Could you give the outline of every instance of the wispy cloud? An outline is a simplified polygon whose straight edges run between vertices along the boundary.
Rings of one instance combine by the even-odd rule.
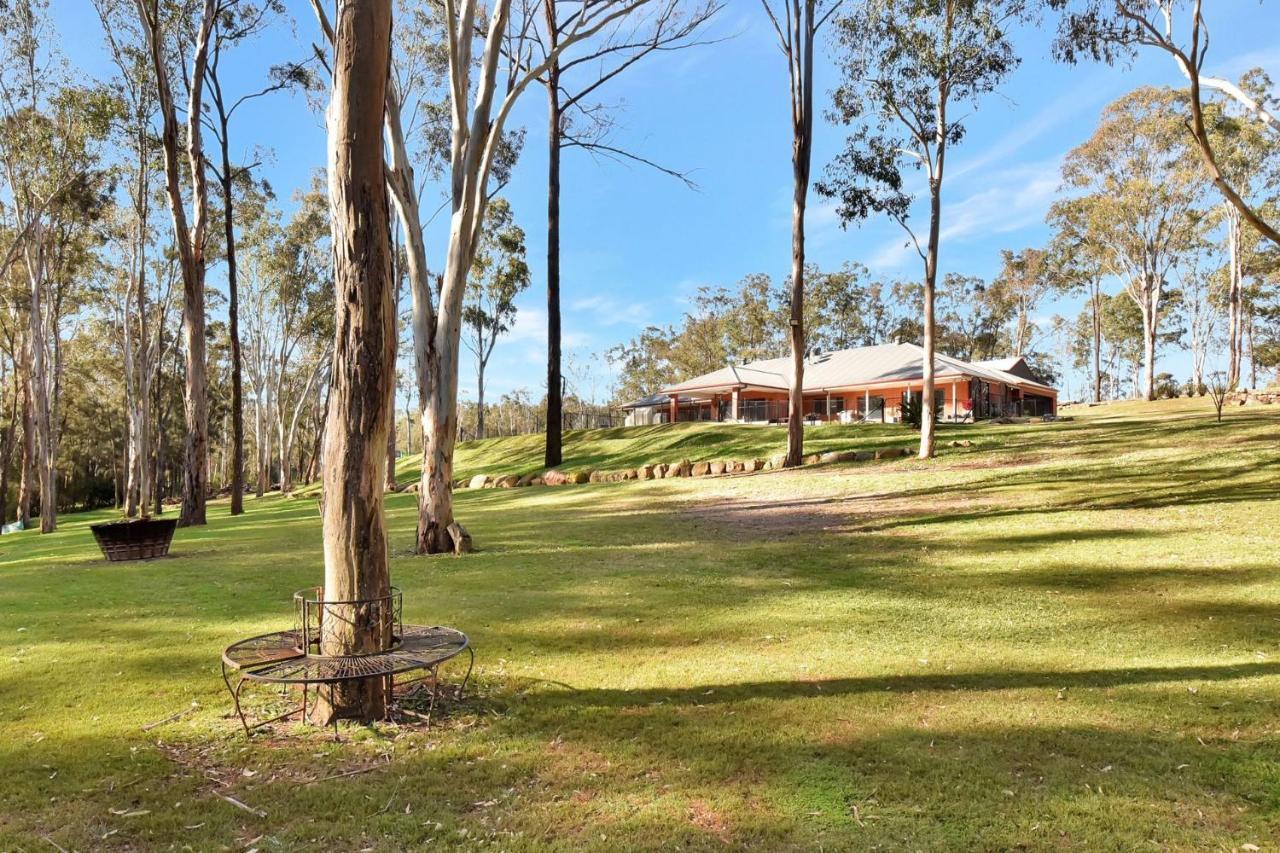
[[[643,302],[628,302],[603,294],[595,294],[590,296],[572,300],[568,306],[571,312],[586,314],[595,325],[609,326],[620,325],[642,325],[648,321],[650,314],[649,305]]]

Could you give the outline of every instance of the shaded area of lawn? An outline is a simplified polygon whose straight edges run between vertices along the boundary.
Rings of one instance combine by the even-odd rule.
[[[1280,832],[1280,752],[1275,723],[1280,695],[1280,588],[1276,585],[1280,419],[1268,409],[1231,411],[1223,428],[1200,405],[1183,402],[1092,410],[1071,424],[969,428],[974,448],[945,448],[939,460],[825,466],[748,477],[461,493],[458,510],[483,550],[460,560],[411,558],[413,496],[390,498],[395,582],[405,591],[406,619],[464,627],[479,650],[479,691],[433,733],[351,729],[340,746],[315,733],[244,740],[231,720],[216,661],[225,642],[290,624],[289,593],[321,578],[315,501],[264,499],[233,520],[216,504],[208,529],[179,531],[172,559],[137,565],[101,562],[81,516],[50,538],[27,534],[0,539],[0,849],[131,849],[176,846],[395,850],[422,845],[459,849],[626,848],[974,848],[1271,846]],[[265,818],[234,807],[219,792],[266,812]]]

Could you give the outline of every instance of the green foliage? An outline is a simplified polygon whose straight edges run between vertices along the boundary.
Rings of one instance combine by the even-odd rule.
[[[921,429],[923,410],[923,399],[920,393],[912,393],[909,399],[905,399],[899,406],[900,422],[916,430]],[[934,413],[933,419],[936,424],[941,416],[946,402],[936,388],[935,390]]]

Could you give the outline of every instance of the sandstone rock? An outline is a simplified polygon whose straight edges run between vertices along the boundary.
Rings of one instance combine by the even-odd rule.
[[[607,482],[608,476],[605,472],[597,471],[592,471],[588,476],[588,481],[591,483],[598,483]]]
[[[473,543],[472,538],[468,532],[460,525],[455,522],[448,525],[447,530],[453,543],[454,555],[461,555],[465,553],[470,553],[473,549]]]
[[[560,486],[570,483],[569,476],[555,469],[552,469],[545,472],[542,476],[543,481],[546,485],[553,486]]]
[[[649,465],[645,465],[635,470],[636,479],[641,480],[649,480],[654,479],[654,466]]]
[[[768,461],[766,467],[771,470],[781,469],[785,466],[786,458],[785,453],[771,457]]]
[[[724,474],[727,469],[726,463],[721,461],[714,461],[710,463],[710,473],[713,475],[717,475]]]
[[[819,454],[812,454],[804,458],[804,464],[809,465],[817,464],[822,461],[822,456]]]
[[[710,472],[710,463],[704,461],[693,464],[691,471],[691,476],[698,477],[707,476]]]
[[[863,450],[863,451],[854,451],[854,461],[859,462],[872,461],[876,456],[875,452]]]
[[[479,489],[489,485],[490,481],[489,475],[481,474],[477,474],[470,479],[468,486],[471,489]]]
[[[498,478],[494,483],[495,487],[508,489],[517,487],[521,479],[515,475],[505,475]]]
[[[726,472],[731,474],[742,473],[746,470],[745,463],[738,461],[731,461],[726,464]]]
[[[577,471],[579,472],[574,472],[568,475],[570,484],[584,484],[589,482],[589,475],[587,472]]]
[[[660,463],[652,466],[652,471],[654,479],[661,479],[665,477],[667,466],[665,463]]]
[[[528,473],[519,478],[517,485],[520,487],[528,487],[534,484],[534,480],[541,480],[536,473]]]
[[[901,454],[901,450],[897,448],[882,448],[875,451],[875,458],[879,460],[899,457]]]

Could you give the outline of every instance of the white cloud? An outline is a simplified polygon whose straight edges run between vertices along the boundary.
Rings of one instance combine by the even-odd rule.
[[[596,325],[612,326],[622,324],[640,326],[648,322],[650,314],[648,304],[641,302],[625,302],[603,294],[597,294],[573,300],[567,306],[571,312],[588,314]]]

